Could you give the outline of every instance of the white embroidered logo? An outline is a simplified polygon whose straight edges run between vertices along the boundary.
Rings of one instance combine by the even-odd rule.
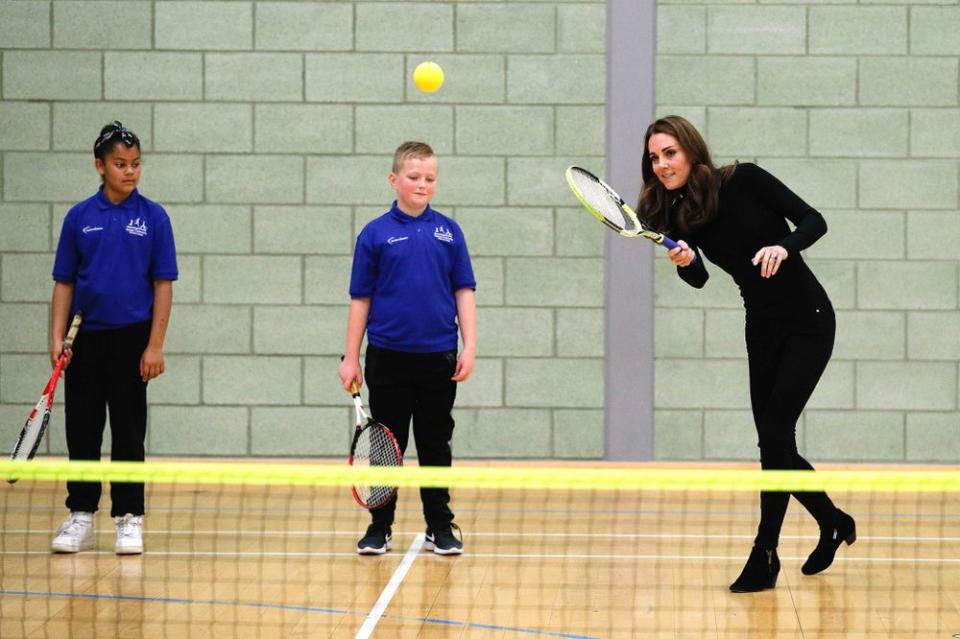
[[[94,226],[87,226],[83,227],[82,232],[85,234],[92,233],[90,232],[102,231],[104,227]]]
[[[442,225],[435,228],[434,237],[444,242],[453,243],[453,236],[451,231],[445,229]]]
[[[390,245],[409,239],[408,236],[402,236],[400,237],[392,237],[388,238],[387,243]]]
[[[142,237],[147,235],[147,224],[138,217],[136,219],[129,222],[125,229],[129,234]]]

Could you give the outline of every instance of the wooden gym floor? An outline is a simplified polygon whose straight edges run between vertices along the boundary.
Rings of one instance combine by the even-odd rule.
[[[120,557],[113,553],[114,530],[108,511],[97,513],[97,550],[73,555],[52,555],[48,550],[52,532],[64,515],[64,486],[47,482],[22,482],[0,488],[0,638],[196,637],[335,637],[502,638],[513,637],[720,638],[947,639],[960,636],[960,498],[954,493],[837,493],[833,500],[857,518],[858,542],[841,548],[837,562],[821,576],[803,577],[799,567],[817,541],[816,525],[792,499],[779,549],[783,565],[776,589],[756,594],[731,594],[726,588],[743,566],[757,521],[757,496],[752,493],[722,493],[454,490],[452,505],[464,532],[465,554],[446,558],[423,550],[423,524],[416,490],[402,490],[391,552],[381,556],[357,556],[353,549],[368,520],[344,488],[150,486],[145,521],[145,555]]]

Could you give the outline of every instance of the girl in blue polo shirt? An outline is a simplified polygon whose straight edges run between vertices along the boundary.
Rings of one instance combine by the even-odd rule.
[[[60,353],[68,319],[80,311],[84,319],[69,362],[64,389],[67,445],[70,460],[99,460],[107,411],[110,415],[111,459],[143,462],[147,415],[146,383],[164,372],[163,345],[172,305],[172,282],[178,278],[174,241],[170,221],[163,207],[140,195],[136,187],[141,174],[140,143],[136,135],[116,121],[103,127],[94,144],[95,166],[103,182],[96,194],[72,207],[64,219],[53,269],[51,360]],[[67,482],[69,516],[59,528],[50,547],[56,552],[77,552],[95,547],[94,514],[98,508],[102,487],[99,482],[71,482]],[[115,550],[119,555],[142,553],[142,517],[144,513],[144,484],[111,482],[111,512],[117,531]]]
[[[476,349],[475,281],[464,237],[458,224],[430,207],[437,180],[437,160],[429,144],[407,141],[396,150],[389,180],[398,197],[389,211],[366,226],[357,239],[350,285],[351,304],[349,311],[345,354],[339,372],[345,390],[363,381],[359,357],[364,331],[368,339],[365,363],[370,408],[374,417],[393,431],[402,451],[406,449],[411,418],[419,461],[422,466],[450,466],[452,462],[451,440],[455,423],[451,414],[458,382],[465,381],[473,371]],[[425,548],[443,556],[462,553],[462,541],[453,535],[454,516],[449,507],[450,498],[448,488],[421,488],[420,493],[427,526]],[[397,496],[384,506],[371,511],[372,522],[356,547],[359,554],[382,554],[389,550]],[[464,342],[458,357],[458,328]]]

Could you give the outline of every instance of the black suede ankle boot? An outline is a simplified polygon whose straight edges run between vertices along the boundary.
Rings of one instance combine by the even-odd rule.
[[[845,541],[849,546],[856,541],[856,532],[855,519],[837,508],[833,525],[820,531],[820,539],[816,547],[801,568],[803,575],[813,575],[823,571],[830,566],[840,545]]]
[[[775,548],[767,549],[754,545],[741,574],[730,587],[730,591],[738,593],[756,592],[775,587],[780,568],[780,562]]]

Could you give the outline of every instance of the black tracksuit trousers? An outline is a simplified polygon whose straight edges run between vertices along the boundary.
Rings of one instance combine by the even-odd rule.
[[[146,391],[147,383],[142,381],[139,368],[140,360],[149,339],[151,322],[147,321],[115,329],[82,333],[75,342],[71,362],[65,373],[65,412],[67,445],[70,460],[99,460],[108,410],[110,419],[111,459],[117,461],[144,461],[147,414]],[[111,516],[140,515],[144,514],[144,483],[111,482]],[[101,482],[68,481],[66,505],[71,511],[97,512],[102,490]]]
[[[452,466],[451,440],[455,422],[451,414],[458,384],[451,379],[456,367],[457,355],[455,351],[431,353],[415,353],[401,352],[368,345],[365,358],[365,374],[372,416],[385,425],[394,433],[401,450],[405,454],[409,438],[411,418],[420,466]],[[421,488],[420,493],[426,524],[431,528],[443,528],[453,521],[454,516],[449,507],[450,496],[448,488]],[[394,520],[397,498],[396,494],[385,506],[371,511],[373,523],[381,527],[391,526]]]

